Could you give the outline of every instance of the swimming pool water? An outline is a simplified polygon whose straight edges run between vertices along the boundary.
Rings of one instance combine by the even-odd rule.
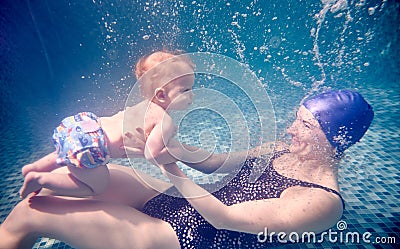
[[[391,89],[384,89],[368,87],[368,91],[360,90],[375,108],[375,120],[361,143],[357,144],[347,152],[340,169],[340,183],[341,191],[346,203],[346,209],[341,220],[347,223],[347,231],[360,233],[369,232],[376,236],[389,236],[398,238],[399,232],[400,205],[398,201],[400,196],[399,189],[400,172],[398,168],[399,156],[399,139],[398,130],[400,114],[398,110],[400,97],[398,86]],[[18,136],[7,139],[7,146],[2,144],[5,153],[0,156],[8,167],[2,167],[0,173],[2,178],[1,189],[1,207],[0,212],[2,221],[18,201],[18,190],[22,183],[19,167],[51,151],[51,146],[45,146],[50,143],[44,140],[39,144],[44,147],[35,150],[24,152],[19,143],[24,142]],[[368,247],[377,246],[363,243],[333,244],[325,242],[321,244],[298,244],[299,248],[340,247],[355,248],[359,246]],[[36,244],[34,248],[70,248],[63,243],[50,239],[44,238]],[[209,178],[193,171],[188,171],[196,182],[201,183],[214,182],[216,178]],[[135,167],[140,168],[148,173],[156,176],[160,175],[159,170],[144,164]],[[229,147],[230,140],[221,138],[218,142],[221,146],[216,151],[223,151],[224,146]],[[182,141],[194,144],[198,143],[198,137],[184,137]],[[211,130],[216,123],[199,119],[203,127],[208,126]],[[114,162],[120,162],[128,166],[128,162],[115,160]],[[338,233],[336,228],[331,228]],[[385,248],[389,245],[381,245]]]
[[[348,88],[358,90],[374,108],[375,118],[365,137],[347,152],[339,171],[341,192],[346,202],[346,209],[342,218],[348,228],[342,231],[372,234],[371,240],[378,236],[396,238],[396,244],[336,243],[310,243],[290,245],[290,248],[394,248],[400,244],[400,146],[399,123],[400,118],[399,45],[399,3],[394,0],[368,1],[338,0],[310,1],[293,0],[251,1],[89,1],[18,1],[4,0],[0,5],[0,62],[0,102],[1,106],[0,121],[0,158],[3,164],[0,168],[0,218],[2,222],[19,200],[18,192],[23,180],[19,170],[23,165],[38,159],[53,150],[50,138],[53,129],[63,117],[84,110],[89,110],[99,115],[109,115],[123,108],[130,90],[135,81],[130,71],[137,58],[159,48],[181,49],[190,52],[210,52],[223,54],[237,60],[252,69],[261,81],[272,102],[276,114],[277,137],[285,139],[284,131],[293,119],[298,105],[304,96],[327,89]],[[178,138],[183,142],[213,148],[214,144],[206,141],[216,141],[216,152],[225,152],[231,147],[231,130],[223,118],[212,112],[192,112],[187,118],[188,126],[183,121]],[[41,238],[33,248],[69,248],[69,246],[52,239]],[[220,179],[218,175],[206,176],[192,170],[185,169],[197,183],[206,183]],[[159,170],[138,160],[136,167],[156,176],[160,175]],[[257,121],[249,119],[252,142],[256,143]],[[243,123],[238,123],[235,130],[243,131]],[[243,112],[252,113],[247,107],[241,106]],[[114,160],[118,163],[128,164],[127,160]],[[222,112],[229,115],[230,107]],[[195,88],[201,88],[200,83],[196,82]],[[339,232],[339,228],[333,227],[333,231]]]

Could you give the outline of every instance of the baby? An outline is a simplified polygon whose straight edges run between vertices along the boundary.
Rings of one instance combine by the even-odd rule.
[[[127,156],[123,139],[133,137],[131,132],[144,130],[145,144],[144,156],[152,163],[156,163],[162,154],[166,152],[166,146],[171,138],[176,134],[176,129],[172,119],[167,113],[171,110],[186,110],[192,102],[193,95],[192,90],[194,82],[194,63],[186,56],[177,56],[169,52],[156,52],[140,59],[136,65],[135,73],[139,81],[141,92],[145,100],[110,117],[99,117],[89,112],[82,112],[70,117],[65,118],[54,131],[53,138],[56,151],[22,168],[22,173],[25,178],[20,193],[21,199],[32,193],[36,194],[43,188],[50,190],[53,195],[62,195],[80,197],[91,196],[101,194],[106,190],[109,180],[109,172],[107,166],[109,158],[122,158]],[[69,174],[62,174],[52,171],[62,166],[67,166]],[[123,135],[123,127],[126,132]]]

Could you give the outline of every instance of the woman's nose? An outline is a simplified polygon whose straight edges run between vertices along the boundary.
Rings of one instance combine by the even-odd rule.
[[[295,131],[295,121],[291,126],[287,128],[287,133],[293,135],[294,135]]]
[[[286,131],[288,134],[293,134],[292,130],[292,126],[291,126],[287,128]]]

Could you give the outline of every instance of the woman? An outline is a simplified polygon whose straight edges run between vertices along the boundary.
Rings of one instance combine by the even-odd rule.
[[[262,248],[268,246],[265,241],[259,240],[262,232],[286,234],[308,232],[322,232],[335,224],[341,217],[344,205],[338,187],[337,171],[340,155],[349,147],[360,139],[368,128],[373,118],[373,110],[359,93],[345,90],[324,93],[307,100],[298,110],[296,119],[287,132],[293,137],[289,148],[279,148],[269,161],[253,158],[247,160],[237,175],[225,186],[211,195],[204,189],[190,181],[174,163],[161,167],[176,187],[169,190],[169,185],[146,176],[137,174],[130,169],[114,165],[110,166],[111,182],[107,193],[94,199],[69,199],[52,196],[35,196],[18,204],[0,227],[0,248],[30,247],[38,236],[57,238],[79,248],[227,248]],[[217,170],[227,155],[213,155],[206,161],[192,166],[203,171],[210,172]],[[179,191],[186,199],[160,193],[149,187],[153,184],[158,184],[168,191]],[[264,170],[256,181],[250,182],[249,177],[251,172],[260,168]],[[234,167],[242,162],[233,159],[228,166]],[[273,241],[288,239],[283,237],[273,237]],[[258,152],[260,147],[251,151],[250,156]],[[264,153],[272,152],[266,147]],[[265,170],[262,164],[267,164]],[[229,167],[223,169],[229,172]]]

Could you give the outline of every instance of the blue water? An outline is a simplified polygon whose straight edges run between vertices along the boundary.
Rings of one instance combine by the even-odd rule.
[[[370,231],[376,236],[394,236],[400,244],[400,187],[399,155],[400,55],[399,43],[400,5],[396,0],[339,0],[307,1],[303,0],[237,1],[99,1],[1,0],[0,5],[0,130],[2,135],[0,141],[1,155],[0,212],[2,221],[18,201],[17,192],[23,181],[18,171],[22,165],[37,159],[53,150],[50,139],[53,127],[64,117],[87,109],[99,115],[110,115],[124,108],[126,99],[135,81],[132,70],[138,58],[153,51],[163,49],[181,49],[187,52],[212,52],[231,57],[254,71],[272,102],[275,112],[278,138],[286,139],[285,130],[292,120],[299,103],[306,96],[328,89],[350,88],[360,91],[375,109],[375,120],[363,140],[348,151],[341,168],[341,189],[347,205],[344,217],[350,232]],[[199,125],[190,134],[183,129],[178,137],[183,141],[198,145],[198,136],[207,128],[213,130],[220,152],[229,149],[231,129],[215,113],[208,116],[198,112],[198,117],[188,115],[187,120],[196,119]],[[340,247],[365,247],[380,246],[362,243],[336,243]],[[256,120],[251,125],[251,143],[256,143],[258,129]],[[36,247],[51,245],[54,241],[43,239]],[[52,248],[63,248],[64,244],[55,243]],[[194,88],[205,87],[198,80]],[[322,245],[308,244],[300,247],[317,247]],[[233,90],[226,95],[234,96]]]

